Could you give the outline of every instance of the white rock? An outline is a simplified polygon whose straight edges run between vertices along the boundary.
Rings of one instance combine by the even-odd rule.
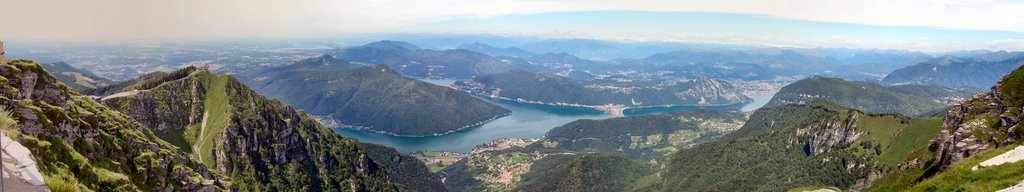
[[[1014,163],[1019,161],[1024,160],[1024,146],[1019,146],[1009,151],[992,158],[980,163],[978,166],[972,167],[972,170],[976,170],[980,167],[984,167],[995,166],[1004,164],[1009,163]]]
[[[1013,186],[997,191],[998,192],[1024,192],[1024,181],[1022,181],[1017,184],[1018,185]]]
[[[5,133],[0,132],[0,140],[2,144],[3,161],[3,167],[4,171],[3,178],[17,177],[32,185],[41,186],[45,184],[44,179],[38,169],[30,151],[24,146],[8,137]]]

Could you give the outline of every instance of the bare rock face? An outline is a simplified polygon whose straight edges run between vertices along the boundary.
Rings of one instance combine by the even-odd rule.
[[[1021,95],[1024,95],[1024,89],[1020,86],[1024,82],[1020,82],[1024,75],[1024,71],[1018,69],[1001,80],[992,87],[990,92],[983,93],[950,108],[945,117],[940,134],[932,142],[932,146],[937,146],[936,160],[943,165],[949,165],[985,150],[1017,143],[1021,138],[1021,134],[1024,130],[1018,123],[1022,116]]]
[[[853,113],[843,120],[828,120],[817,123],[805,128],[799,129],[797,131],[797,136],[806,136],[807,138],[804,144],[804,150],[807,155],[816,155],[824,153],[830,150],[838,148],[837,146],[848,145],[857,139],[861,134],[855,131],[859,113]]]
[[[4,189],[14,191],[47,191],[44,180],[29,149],[25,147],[18,142],[13,140],[6,136],[6,132],[0,131],[0,138],[2,150],[0,150],[3,162],[3,183]]]
[[[741,94],[741,91],[733,85],[726,82],[705,77],[701,77],[691,82],[690,89],[677,93],[675,93],[681,97],[700,98],[699,105],[717,105],[729,103],[742,103],[747,102],[751,99]]]

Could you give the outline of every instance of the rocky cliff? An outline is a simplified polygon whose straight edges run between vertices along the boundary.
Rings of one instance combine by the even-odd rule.
[[[1018,68],[998,81],[989,92],[980,94],[971,99],[951,107],[945,117],[940,135],[935,138],[932,144],[938,146],[936,157],[937,162],[944,166],[949,165],[984,150],[1019,143],[1024,132],[1024,128],[1019,123],[1024,117],[1022,110],[1024,106],[1024,68]]]
[[[386,172],[367,154],[365,149],[355,140],[341,137],[320,125],[308,115],[278,101],[266,99],[228,75],[216,75],[204,70],[189,68],[170,74],[186,74],[178,78],[164,78],[160,83],[143,90],[132,90],[130,94],[115,94],[102,98],[103,103],[130,116],[146,125],[152,126],[160,136],[186,151],[216,173],[230,180],[229,189],[243,191],[294,190],[311,191],[331,191],[335,190],[354,191],[394,191],[406,188],[389,179]]]
[[[92,98],[80,95],[60,82],[35,62],[26,60],[14,60],[0,65],[0,107],[10,110],[17,125],[10,129],[8,135],[31,151],[48,187],[55,191],[73,190],[154,191],[210,191],[224,186],[220,179],[200,163],[188,157],[183,151],[159,138],[142,124],[133,121],[130,117],[114,111],[96,102]]]

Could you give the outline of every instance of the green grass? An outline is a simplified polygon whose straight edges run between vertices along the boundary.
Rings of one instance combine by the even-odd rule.
[[[924,169],[909,169],[902,171],[894,172],[880,180],[876,181],[872,187],[863,191],[880,191],[884,192],[893,191],[902,191],[918,182],[918,179],[924,175],[925,171]]]
[[[905,129],[907,125],[902,123],[899,117],[890,115],[878,116],[860,115],[857,120],[856,125],[856,130],[862,134],[847,148],[851,150],[858,156],[876,156],[890,145],[892,141],[892,135]],[[838,117],[846,117],[846,115],[841,115]]]
[[[940,174],[924,181],[908,190],[909,191],[994,191],[1006,188],[1014,185],[1024,179],[1024,161],[996,166],[981,168],[976,171],[972,171],[971,168],[986,160],[1013,149],[1016,145],[1009,146],[985,151],[969,158],[960,161],[952,165]]]
[[[97,174],[97,178],[98,182],[102,185],[121,185],[129,183],[129,179],[126,175],[101,168],[94,168],[93,171]]]
[[[229,116],[228,112],[229,104],[227,94],[225,90],[226,84],[229,78],[228,76],[218,76],[211,74],[204,74],[212,77],[204,79],[208,79],[207,86],[206,98],[204,107],[208,115],[205,129],[200,134],[196,144],[199,149],[197,158],[205,165],[209,167],[216,167],[215,160],[212,153],[218,142],[219,135],[225,130],[228,124]],[[195,127],[200,129],[200,126]]]
[[[54,192],[76,192],[80,191],[78,180],[76,178],[66,175],[60,175],[58,176],[50,177],[46,177],[45,182],[47,188]]]
[[[899,119],[892,116],[881,116],[877,117],[863,116],[857,122],[857,127],[859,131],[864,132],[857,141],[871,141],[882,146],[883,149],[890,145],[892,139],[892,135],[897,132],[904,129],[905,125],[900,122]]]
[[[0,129],[7,130],[13,128],[17,123],[17,121],[13,119],[10,112],[5,108],[0,107]]]
[[[887,165],[893,166],[908,159],[915,151],[926,148],[928,145],[930,140],[935,137],[941,129],[942,119],[940,118],[916,118],[911,120],[909,126],[902,131],[898,135],[878,159],[878,161]]]

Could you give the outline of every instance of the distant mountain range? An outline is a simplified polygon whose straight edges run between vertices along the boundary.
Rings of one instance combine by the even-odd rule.
[[[701,78],[688,81],[667,83],[655,86],[632,85],[628,83],[618,84],[603,84],[591,83],[551,74],[515,71],[505,73],[482,76],[469,80],[456,82],[454,86],[458,88],[475,94],[525,102],[542,103],[552,105],[583,105],[591,107],[613,105],[612,108],[656,106],[708,106],[731,105],[747,103],[752,100],[746,96],[741,95],[739,91],[727,82],[706,78]],[[602,109],[605,107],[596,107]]]
[[[321,56],[300,61],[291,65],[269,68],[241,75],[244,82],[268,97],[275,98],[317,116],[329,125],[346,127],[402,136],[418,136],[446,134],[486,122],[509,113],[510,111],[451,88],[439,86],[401,76],[395,71],[384,65],[367,66],[354,64],[328,56]]]
[[[482,53],[487,54],[493,56],[504,56],[522,58],[527,58],[538,54],[534,53],[514,47],[501,48],[493,47],[489,45],[480,43],[472,43],[470,44],[464,44],[457,47],[457,49],[461,49],[473,51]]]
[[[749,80],[770,79],[781,76],[825,75],[856,79],[875,79],[896,69],[919,62],[931,57],[922,53],[891,50],[814,49],[759,48],[754,49],[687,49],[670,52],[655,54],[633,63],[639,63],[651,70],[662,70],[671,71],[687,77],[704,76],[747,79]]]
[[[514,70],[529,70],[537,68],[524,60],[515,57],[499,56],[494,57],[481,53],[462,49],[442,50],[421,49],[405,42],[389,41],[379,41],[370,44],[337,50],[333,55],[337,58],[364,64],[384,64],[404,75],[423,78],[470,78],[482,75],[499,73]]]
[[[896,70],[891,73],[882,80],[884,83],[899,85],[908,84],[939,85],[949,87],[957,87],[966,86],[984,89],[992,85],[1001,77],[1016,68],[1024,64],[1024,53],[1002,52],[990,53],[969,58],[964,58],[948,56],[931,60]]]
[[[862,110],[869,113],[899,113],[910,116],[942,115],[948,106],[972,97],[982,90],[968,87],[960,88],[948,88],[932,85],[928,86],[922,85],[883,86],[875,83],[853,82],[837,78],[815,76],[795,82],[784,87],[778,92],[766,106],[770,107],[791,104],[808,104],[819,99],[828,101],[844,107]]]
[[[463,79],[515,70],[538,72],[561,73],[566,76],[592,78],[587,75],[608,75],[625,71],[635,71],[687,78],[708,77],[753,80],[763,80],[784,77],[819,75],[840,77],[858,80],[879,80],[894,70],[930,59],[930,55],[919,52],[871,49],[823,48],[804,49],[671,43],[627,43],[578,39],[564,40],[537,41],[501,48],[482,43],[469,43],[460,45],[455,49],[440,50],[424,49],[409,43],[398,41],[379,41],[360,46],[339,49],[333,53],[336,57],[363,64],[385,64],[407,76],[419,77]],[[628,57],[614,57],[617,55],[631,55]]]
[[[106,86],[113,83],[112,81],[86,70],[76,68],[64,62],[56,62],[52,63],[43,63],[42,66],[62,82],[79,92],[86,91]]]

